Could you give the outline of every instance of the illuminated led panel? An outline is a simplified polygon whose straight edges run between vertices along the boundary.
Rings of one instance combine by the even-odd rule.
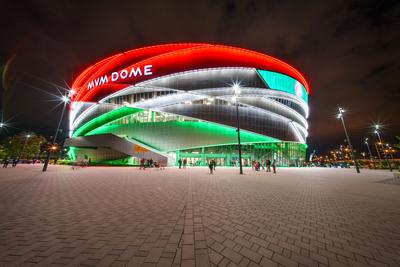
[[[293,78],[289,76],[280,73],[264,70],[257,70],[260,75],[267,84],[271,89],[278,90],[290,93],[295,95],[303,99],[307,104],[308,100],[308,94],[306,89],[300,82]]]

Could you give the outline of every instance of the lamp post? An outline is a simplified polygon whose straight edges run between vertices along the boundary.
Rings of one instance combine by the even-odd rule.
[[[380,126],[381,125],[377,124],[373,126],[375,127],[374,133],[377,135],[379,143],[379,144],[381,147],[384,154],[384,157],[387,164],[391,172],[393,171],[392,168],[392,167],[389,160],[388,161],[387,153],[385,151],[382,140],[380,134],[379,129],[380,131]]]
[[[371,161],[372,159],[372,155],[368,141],[368,140],[367,136],[364,141],[364,142],[367,147],[370,159]]]
[[[234,83],[233,88],[235,92],[235,96],[234,96],[236,108],[236,112],[237,130],[238,148],[239,158],[240,174],[243,174],[242,159],[241,143],[240,138],[240,126],[239,113],[238,96],[240,93],[240,88],[239,84],[235,84]]]
[[[367,147],[369,155],[370,160],[370,164],[372,162],[374,168],[375,168],[375,164],[373,160],[372,154],[369,144],[368,140],[369,140],[367,137],[364,139],[364,143]]]
[[[2,131],[4,127],[5,129],[6,125],[4,122],[0,122],[0,133],[1,135]]]
[[[52,147],[55,144],[58,134],[63,118],[67,105],[70,100],[71,95],[71,91],[69,95],[70,96],[62,96],[61,99],[63,103],[63,107],[62,111],[58,124],[57,128],[52,141]],[[50,158],[50,153],[51,155],[50,149],[47,149],[47,152],[45,162],[42,170],[44,173],[47,169]]]
[[[348,135],[344,120],[343,115],[343,114],[345,111],[345,110],[339,107],[338,110],[339,114],[338,112],[337,118],[341,120],[346,137],[347,141],[347,145],[348,144],[351,151],[351,155],[352,159],[354,162],[357,174],[358,173],[360,173],[360,171],[357,160],[356,160],[353,147],[352,147],[350,139]]]
[[[31,134],[27,134],[25,137],[25,141],[24,142],[23,147],[20,153],[19,158],[21,158],[22,154],[24,151],[28,140],[31,136]]]

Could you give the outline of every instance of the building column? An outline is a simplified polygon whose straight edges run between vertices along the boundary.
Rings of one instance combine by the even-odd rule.
[[[206,160],[205,153],[205,149],[203,146],[201,149],[201,164],[202,166],[206,166],[207,165]]]

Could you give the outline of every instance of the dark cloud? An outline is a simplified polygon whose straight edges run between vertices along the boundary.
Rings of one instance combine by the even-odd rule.
[[[398,82],[400,70],[400,1],[202,1],[2,1],[1,8],[3,15],[1,20],[3,40],[0,46],[0,59],[3,66],[14,55],[6,76],[2,107],[8,116],[17,114],[14,121],[18,127],[29,127],[49,132],[56,124],[59,109],[53,109],[55,104],[49,95],[42,92],[57,93],[56,84],[70,83],[86,66],[114,53],[145,45],[172,42],[195,41],[231,44],[259,51],[278,57],[297,67],[308,79],[311,86],[310,105],[310,145],[323,151],[344,139],[340,124],[334,118],[335,110],[339,104],[349,110],[346,119],[355,144],[360,145],[362,137],[368,133],[368,127],[372,121],[384,121],[387,125],[386,131],[388,138],[400,133],[400,92]]]

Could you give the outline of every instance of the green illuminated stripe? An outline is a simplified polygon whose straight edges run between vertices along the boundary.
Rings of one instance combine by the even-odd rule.
[[[205,121],[170,121],[168,122],[155,122],[124,124],[110,124],[99,127],[87,133],[87,135],[94,135],[110,133],[120,136],[128,136],[155,149],[162,151],[173,151],[177,149],[185,149],[191,147],[203,147],[233,144],[237,144],[237,135],[236,128]],[[241,130],[241,140],[243,144],[263,142],[281,142],[281,140],[267,136],[244,130]],[[181,142],[188,144],[187,138],[191,138],[193,141],[192,146],[184,147]]]
[[[89,132],[103,125],[123,117],[129,115],[139,112],[143,111],[143,109],[138,108],[126,107],[122,107],[101,115],[89,121],[80,127],[73,133],[72,137],[82,136],[87,134]]]

